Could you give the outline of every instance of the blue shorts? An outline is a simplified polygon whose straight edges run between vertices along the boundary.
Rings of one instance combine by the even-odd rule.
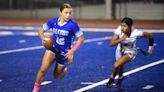
[[[66,52],[63,52],[59,49],[55,47],[52,47],[54,48],[50,50],[54,53],[55,53],[56,57],[56,62],[60,64],[65,65],[67,62],[68,64],[68,59],[64,56]]]

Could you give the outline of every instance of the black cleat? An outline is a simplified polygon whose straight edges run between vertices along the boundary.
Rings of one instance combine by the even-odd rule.
[[[106,86],[109,88],[111,88],[113,86],[114,80],[115,79],[110,78],[109,81],[108,81]]]
[[[124,77],[120,79],[118,79],[117,83],[117,87],[120,89],[122,89],[122,82],[124,78]]]

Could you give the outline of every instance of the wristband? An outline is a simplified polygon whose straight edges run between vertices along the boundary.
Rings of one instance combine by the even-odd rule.
[[[154,50],[154,46],[149,46],[148,49],[148,51],[153,51]]]
[[[81,43],[79,42],[77,42],[72,49],[75,51],[80,48]]]
[[[154,39],[152,38],[150,39],[149,40],[149,46],[153,46],[154,44]]]

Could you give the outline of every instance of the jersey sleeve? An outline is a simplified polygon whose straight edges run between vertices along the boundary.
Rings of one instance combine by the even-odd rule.
[[[73,23],[73,30],[75,34],[76,37],[81,37],[79,36],[83,35],[83,33],[80,29],[80,28],[77,23]]]
[[[49,20],[48,22],[43,24],[43,26],[42,26],[45,31],[47,31],[51,28],[54,23],[54,20]]]
[[[119,26],[115,29],[114,34],[119,35],[121,34],[121,26]]]
[[[143,31],[136,29],[134,29],[134,32],[137,37],[139,37],[143,36]]]

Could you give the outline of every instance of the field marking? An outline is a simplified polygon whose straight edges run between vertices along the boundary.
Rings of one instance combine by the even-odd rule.
[[[33,36],[38,36],[38,34],[37,30],[38,30],[42,27],[34,27],[26,26],[28,27],[24,26],[0,26],[1,31],[0,32],[0,36],[5,36],[18,35]],[[113,28],[81,28],[81,31],[88,32],[114,32],[115,29]],[[143,31],[145,32],[158,33],[164,33],[164,29],[138,29]],[[46,33],[52,33],[50,32],[52,31],[48,32]],[[10,30],[11,31],[6,31],[6,30]],[[13,31],[16,30],[18,31]]]
[[[32,50],[41,49],[44,47],[42,46],[37,46],[33,47],[23,48],[10,50],[0,51],[0,55],[5,54],[13,53],[17,52],[28,51]]]
[[[0,51],[0,55],[5,54],[13,53],[18,52],[27,51],[41,49],[45,47],[42,46],[35,46],[33,47],[23,48],[10,50]],[[88,39],[83,42],[85,43],[94,42],[98,41],[109,40],[112,38],[110,37],[101,37],[99,38]]]
[[[51,81],[44,81],[40,84],[43,85],[47,85],[53,82]]]
[[[147,85],[144,87],[142,87],[142,89],[147,90],[149,90],[155,87],[154,85]]]
[[[91,85],[96,83],[94,82],[82,82],[79,84],[86,85]],[[106,84],[101,84],[104,85]]]
[[[38,34],[37,30],[38,30],[42,27],[38,27],[34,26],[36,27],[32,26],[0,26],[1,31],[0,32],[0,36],[4,36],[17,35],[33,36],[38,36]],[[82,31],[87,32],[115,32],[113,31],[117,28],[81,28]],[[164,33],[164,29],[138,29],[143,31],[145,32],[160,33]],[[7,30],[12,30],[14,31],[5,31]],[[15,31],[13,30],[17,30],[17,32],[13,32]]]
[[[157,61],[154,62],[140,67],[129,71],[124,73],[123,75],[126,76],[140,71],[148,68],[159,64],[164,63],[164,59]],[[98,86],[103,85],[107,83],[109,79],[106,79],[95,83],[91,85],[89,85],[85,87],[78,89],[72,92],[82,92],[86,91],[90,89],[92,89]],[[119,76],[115,77],[118,78],[118,77]]]

